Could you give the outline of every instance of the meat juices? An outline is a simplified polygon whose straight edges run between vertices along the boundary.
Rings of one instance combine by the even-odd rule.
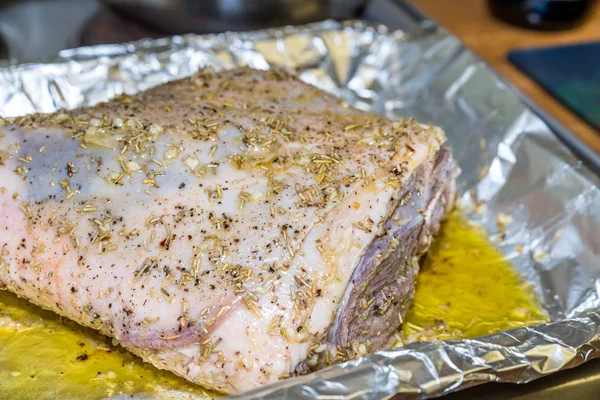
[[[190,78],[162,85],[133,97],[123,96],[95,107],[47,115],[37,114],[0,122],[0,287],[110,336],[158,368],[168,369],[196,383],[228,393],[239,392],[384,348],[391,340],[413,297],[419,257],[427,250],[441,220],[453,205],[457,169],[448,150],[441,146],[446,137],[440,129],[408,119],[396,121],[345,106],[339,100],[279,70],[261,71],[245,69],[218,73],[204,70]]]

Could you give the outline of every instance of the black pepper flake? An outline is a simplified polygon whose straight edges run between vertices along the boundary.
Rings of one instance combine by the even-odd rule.
[[[80,361],[84,361],[88,359],[90,357],[85,353],[82,354],[76,357],[77,360]]]
[[[67,175],[70,177],[73,177],[74,173],[73,164],[70,162],[68,162],[66,167],[67,171]]]
[[[179,184],[179,189],[183,189],[184,188],[186,184],[183,182]]]

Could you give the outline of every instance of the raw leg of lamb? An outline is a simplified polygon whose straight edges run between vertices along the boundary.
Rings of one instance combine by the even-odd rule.
[[[441,146],[445,138],[441,129],[409,120],[394,121],[345,106],[341,101],[278,70],[264,72],[245,69],[219,73],[203,70],[191,78],[162,85],[133,97],[123,96],[95,107],[48,115],[32,115],[0,122],[0,287],[118,340],[120,344],[159,368],[168,369],[196,383],[228,393],[238,392],[387,347],[413,298],[419,257],[427,250],[444,214],[453,206],[456,169],[449,151]]]

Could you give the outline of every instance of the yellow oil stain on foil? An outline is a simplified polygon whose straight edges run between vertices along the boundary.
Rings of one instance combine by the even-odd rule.
[[[6,292],[0,291],[0,399],[99,399],[124,394],[145,393],[159,399],[180,398],[208,399],[219,397],[218,393],[206,391],[168,372],[158,370],[120,347],[112,345],[111,340],[90,329],[78,325]],[[548,318],[541,308],[534,294],[514,269],[491,244],[484,232],[470,224],[455,212],[445,223],[440,236],[435,242],[423,265],[419,276],[415,300],[406,317],[399,339],[403,343],[419,340],[476,337],[517,327],[547,322]]]
[[[181,398],[210,399],[218,396],[165,371],[158,370],[122,348],[112,345],[110,339],[90,329],[82,327],[51,312],[42,309],[7,292],[0,291],[0,400],[47,399],[101,399],[121,394],[148,393],[159,399]]]
[[[406,316],[401,332],[398,336],[400,344],[422,340],[435,339],[443,340],[452,339],[473,338],[525,326],[531,326],[549,322],[549,317],[543,309],[535,293],[513,266],[491,242],[483,229],[470,223],[458,212],[453,212],[444,223],[439,237],[434,242],[421,267],[421,271],[417,279],[417,287],[414,301]]]

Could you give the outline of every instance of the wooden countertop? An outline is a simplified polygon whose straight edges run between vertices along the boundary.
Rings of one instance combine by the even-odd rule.
[[[541,32],[514,27],[496,19],[489,12],[486,0],[410,0],[413,4],[427,15],[461,39],[469,47],[522,92],[576,135],[585,143],[600,154],[600,132],[596,131],[577,116],[548,94],[532,80],[511,64],[507,58],[508,52],[514,49],[526,47],[546,46],[595,40],[600,40],[600,2],[582,25],[571,30],[556,32]]]

